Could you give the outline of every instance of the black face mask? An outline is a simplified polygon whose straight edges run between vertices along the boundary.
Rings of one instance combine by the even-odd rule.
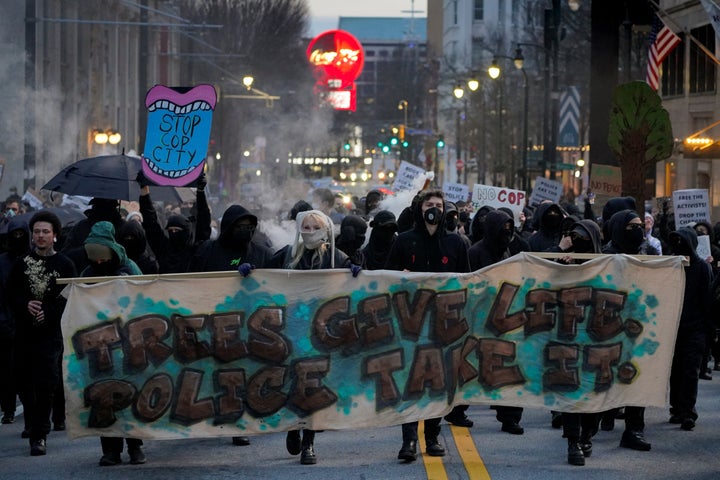
[[[371,233],[371,237],[374,241],[382,243],[388,243],[394,238],[395,232],[395,228],[379,227],[375,227]]]
[[[679,255],[688,256],[692,256],[692,250],[686,242],[679,238],[677,238],[673,243],[672,248],[675,253]]]
[[[499,245],[504,249],[508,247],[512,241],[513,235],[512,226],[510,230],[506,229],[501,230],[498,240]]]
[[[128,257],[132,258],[136,258],[140,256],[144,251],[144,246],[143,242],[139,239],[133,236],[129,236],[121,239],[121,244],[125,249]]]
[[[92,263],[92,271],[95,276],[113,276],[117,275],[117,271],[119,267],[119,260],[113,257],[113,259],[105,262],[99,263]]]
[[[446,229],[449,231],[453,232],[457,229],[458,225],[458,219],[456,216],[452,215],[446,218]]]
[[[460,223],[467,223],[469,219],[469,215],[468,212],[463,211],[458,214],[458,219]]]
[[[426,223],[430,225],[437,225],[441,222],[442,212],[438,207],[432,207],[425,211],[423,216]]]
[[[628,250],[626,253],[632,254],[637,253],[644,239],[644,233],[642,228],[634,228],[630,230],[625,230],[624,235],[624,242],[625,246]]]
[[[183,248],[187,245],[189,238],[190,233],[186,230],[182,230],[178,232],[169,232],[169,241],[171,245],[175,248]]]
[[[234,229],[232,237],[233,239],[233,243],[237,244],[246,245],[250,242],[254,234],[254,230],[242,230]]]
[[[551,230],[554,230],[559,228],[562,222],[562,217],[559,215],[546,215],[543,219],[543,226]]]
[[[25,254],[29,251],[29,240],[27,235],[23,235],[19,237],[15,237],[14,235],[9,235],[7,241],[7,247],[10,253],[17,256]]]
[[[588,239],[584,239],[580,237],[576,237],[572,239],[573,251],[577,253],[593,253],[594,249],[592,240]]]

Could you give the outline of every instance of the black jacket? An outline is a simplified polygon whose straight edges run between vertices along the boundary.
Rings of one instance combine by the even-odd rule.
[[[508,248],[508,244],[501,241],[505,224],[514,220],[504,212],[497,210],[488,213],[485,220],[485,231],[483,239],[473,245],[468,252],[470,266],[473,271],[496,263],[509,257],[510,253]]]
[[[8,227],[7,231],[8,235],[15,230],[21,229],[27,234],[27,250],[21,255],[16,255],[10,251],[0,254],[0,338],[13,338],[15,335],[15,322],[14,315],[6,298],[9,274],[16,260],[29,252],[30,242],[29,244],[30,233],[28,225],[26,221],[21,219],[13,218],[8,221]],[[5,366],[0,368],[7,368]]]
[[[209,208],[204,191],[198,190],[196,203],[197,209],[197,216],[194,228],[190,220],[177,215],[172,217],[178,217],[178,226],[188,230],[188,241],[183,245],[174,245],[168,238],[165,231],[158,221],[157,213],[154,208],[150,195],[141,195],[139,199],[140,211],[143,216],[143,226],[149,244],[158,261],[160,273],[182,273],[187,271],[191,260],[199,244],[209,239],[211,230],[210,225],[211,220]]]
[[[422,217],[421,206],[418,202],[415,209],[414,216],[415,223],[413,229],[400,233],[392,246],[385,268],[391,270],[407,270],[417,272],[449,272],[464,273],[470,271],[466,244],[458,234],[448,234],[445,229],[444,215],[437,227],[435,234],[430,235]]]
[[[684,267],[685,273],[685,292],[678,334],[693,334],[704,335],[714,329],[711,310],[712,301],[711,296],[711,287],[713,282],[711,266],[704,260],[698,257],[696,250],[698,244],[696,232],[690,227],[683,227],[674,232],[670,233],[670,239],[677,238],[686,245],[689,259],[689,265]]]
[[[240,264],[249,263],[258,268],[266,268],[274,254],[271,249],[263,245],[258,244],[252,241],[245,245],[234,242],[232,236],[235,222],[245,217],[253,219],[256,224],[258,219],[246,209],[239,205],[231,205],[224,213],[221,222],[221,230],[217,240],[206,240],[196,251],[191,261],[189,270],[194,272],[211,271],[222,271],[237,270]]]
[[[564,212],[558,204],[554,203],[539,204],[533,219],[537,220],[538,229],[528,240],[530,250],[534,252],[560,252],[558,245],[562,237],[562,232],[560,226],[554,227],[547,226],[547,212],[551,210],[556,210],[563,218]]]

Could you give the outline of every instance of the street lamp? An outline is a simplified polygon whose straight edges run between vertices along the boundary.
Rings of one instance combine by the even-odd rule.
[[[512,60],[516,69],[521,71],[523,75],[523,89],[524,93],[523,104],[522,152],[522,176],[523,178],[522,187],[525,191],[529,190],[527,158],[528,125],[529,95],[529,86],[527,74],[523,67],[523,56],[520,48],[517,48],[514,57],[502,55],[495,55],[491,65],[488,69],[489,76],[493,79],[497,79],[501,74],[501,69],[498,63],[498,59],[501,58]],[[502,84],[500,84],[500,103],[498,115],[499,115],[499,130],[502,131]],[[516,170],[513,163],[512,174]]]
[[[471,92],[473,92],[477,91],[480,85],[480,81],[477,78],[475,73],[474,71],[469,79],[468,78],[467,85]]]
[[[453,90],[453,94],[457,99],[461,99],[464,95],[464,90],[461,84],[457,83]]]
[[[242,82],[244,86],[245,86],[247,90],[251,90],[254,82],[254,77],[250,75],[247,75],[242,78]]]

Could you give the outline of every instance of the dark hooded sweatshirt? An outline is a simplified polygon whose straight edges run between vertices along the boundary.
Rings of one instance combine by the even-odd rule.
[[[561,225],[554,226],[548,225],[548,212],[552,210],[558,212],[562,220],[564,213],[562,209],[557,203],[546,203],[538,206],[534,216],[537,219],[538,229],[528,240],[530,250],[534,252],[559,252],[561,251],[558,245],[562,236]]]
[[[510,253],[508,248],[511,238],[505,232],[505,226],[508,222],[513,223],[513,219],[503,211],[495,210],[488,213],[485,220],[485,229],[484,238],[472,246],[468,253],[470,266],[473,271],[496,263],[509,257]],[[514,229],[511,225],[510,235],[514,234]]]
[[[698,243],[695,231],[688,227],[683,227],[669,234],[670,245],[675,249],[676,242],[681,242],[685,246],[680,253],[689,257],[689,265],[684,267],[685,273],[685,292],[678,334],[690,335],[695,334],[703,336],[714,328],[711,311],[711,285],[713,280],[711,266],[703,259],[699,258],[696,252]]]
[[[648,246],[643,234],[643,240],[639,247],[635,250],[628,244],[628,232],[626,229],[627,224],[634,218],[639,218],[636,212],[629,210],[623,210],[615,213],[605,225],[609,235],[610,241],[603,246],[602,253],[615,254],[627,254],[631,255],[642,254],[657,254],[656,250]]]
[[[159,266],[156,258],[152,251],[148,248],[147,241],[144,229],[140,223],[136,221],[126,221],[120,229],[117,235],[118,242],[125,248],[127,256],[137,264],[143,274],[155,274],[159,273]]]
[[[221,271],[237,270],[242,263],[249,263],[258,268],[267,268],[269,262],[273,255],[272,250],[266,246],[257,244],[251,240],[246,245],[233,239],[234,224],[240,219],[248,218],[257,226],[257,217],[240,205],[231,205],[222,216],[220,233],[218,239],[205,241],[197,250],[190,264],[190,271],[194,272]]]
[[[430,235],[426,227],[422,212],[422,206],[419,201],[414,208],[414,225],[412,229],[399,234],[392,246],[385,268],[391,270],[407,270],[417,272],[449,272],[464,273],[470,271],[466,244],[459,235],[446,233],[444,213],[434,234]]]
[[[25,234],[20,243],[13,248],[4,253],[0,254],[0,299],[4,299],[0,303],[0,338],[13,338],[15,335],[15,321],[8,302],[4,300],[6,296],[7,281],[10,274],[10,270],[17,259],[27,254],[30,249],[30,231],[27,221],[13,217],[8,224],[8,245],[10,242],[19,243],[11,239],[11,233],[18,230],[22,230]]]

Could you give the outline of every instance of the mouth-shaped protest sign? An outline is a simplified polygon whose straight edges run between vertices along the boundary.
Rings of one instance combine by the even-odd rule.
[[[210,135],[213,112],[216,104],[217,96],[214,86],[204,84],[189,88],[168,87],[157,84],[147,92],[145,103],[148,113],[148,119],[142,169],[145,177],[158,185],[185,186],[196,180],[203,171]]]

